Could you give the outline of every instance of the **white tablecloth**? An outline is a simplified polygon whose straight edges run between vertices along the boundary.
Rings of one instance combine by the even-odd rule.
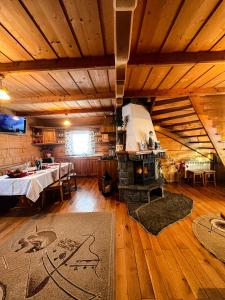
[[[54,165],[48,169],[37,171],[36,173],[20,178],[10,178],[6,175],[0,177],[0,196],[6,196],[25,195],[29,199],[35,203],[38,199],[40,194],[45,188],[59,179],[59,165]],[[68,163],[61,163],[61,176],[67,174],[68,170]]]

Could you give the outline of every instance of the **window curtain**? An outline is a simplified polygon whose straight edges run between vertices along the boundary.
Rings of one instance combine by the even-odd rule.
[[[66,131],[65,136],[65,151],[66,155],[80,155],[85,154],[90,155],[95,153],[95,136],[94,131],[72,130],[74,131]],[[76,145],[80,143],[79,140],[79,135],[86,134],[88,135],[87,150],[87,151],[80,153],[76,153]]]

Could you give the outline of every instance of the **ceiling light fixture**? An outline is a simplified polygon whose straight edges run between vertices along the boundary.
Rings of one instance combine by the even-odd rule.
[[[67,118],[64,122],[65,127],[66,126],[70,126],[71,124],[71,123]]]
[[[65,127],[66,126],[70,126],[71,124],[70,120],[67,118],[66,118],[63,123]],[[66,116],[69,114],[65,114]]]
[[[10,100],[10,95],[9,97],[8,90],[4,87],[2,85],[2,80],[4,79],[4,75],[0,74],[0,100]]]

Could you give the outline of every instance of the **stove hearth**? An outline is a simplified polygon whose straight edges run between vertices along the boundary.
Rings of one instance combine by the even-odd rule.
[[[134,152],[117,152],[118,161],[119,179],[119,195],[120,201],[131,202],[141,202],[145,203],[164,197],[163,188],[163,181],[159,173],[158,162],[160,157],[163,156],[164,152],[160,150],[148,150],[150,151]]]

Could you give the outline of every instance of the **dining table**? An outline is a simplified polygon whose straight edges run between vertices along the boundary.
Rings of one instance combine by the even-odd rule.
[[[24,196],[33,202],[37,201],[41,193],[44,189],[58,180],[59,180],[59,176],[62,177],[68,173],[71,163],[56,163],[52,164],[43,164],[44,169],[39,170],[35,170],[35,168],[29,168],[25,170],[26,174],[24,177],[16,178],[11,178],[7,175],[0,176],[0,202],[1,200],[1,196]]]

